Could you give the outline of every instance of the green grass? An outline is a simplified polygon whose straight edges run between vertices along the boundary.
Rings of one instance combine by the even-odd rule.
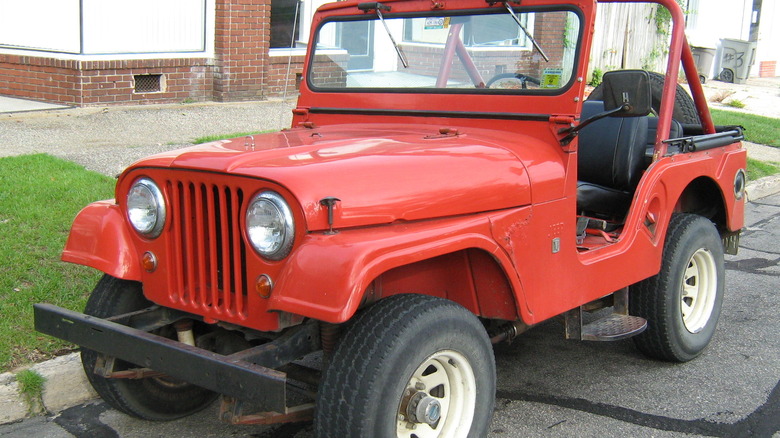
[[[733,99],[725,103],[726,106],[728,106],[736,108],[741,109],[746,107],[746,104],[739,100]]]
[[[243,132],[227,134],[206,136],[197,138],[192,141],[193,144],[199,144],[211,142],[221,140],[260,134],[262,133],[271,132],[269,131],[255,131],[251,132]]]
[[[763,177],[780,173],[780,164],[772,162],[765,162],[749,158],[748,159],[747,174],[748,180],[753,181]]]
[[[46,379],[34,370],[27,369],[16,374],[16,379],[19,385],[19,391],[24,396],[31,414],[34,414],[43,410],[42,398],[44,386]]]
[[[741,125],[745,127],[745,134],[746,140],[751,142],[769,146],[780,147],[780,119],[766,117],[726,110],[711,109],[712,118],[716,125]]]
[[[114,179],[87,170],[78,165],[43,154],[0,158],[0,273],[0,371],[7,371],[20,365],[50,357],[60,351],[72,348],[69,344],[33,331],[32,304],[46,302],[76,310],[81,310],[91,289],[100,277],[100,273],[90,268],[61,262],[60,255],[73,220],[78,211],[90,202],[113,197]]]

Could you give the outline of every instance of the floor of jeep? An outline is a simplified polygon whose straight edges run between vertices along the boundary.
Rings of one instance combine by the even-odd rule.
[[[590,251],[611,245],[618,242],[622,229],[615,232],[610,232],[608,233],[601,230],[587,229],[585,235],[577,237],[577,250],[580,252]]]

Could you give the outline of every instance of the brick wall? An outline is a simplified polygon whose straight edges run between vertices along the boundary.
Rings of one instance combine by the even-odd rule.
[[[167,103],[188,101],[202,101],[211,99],[213,92],[213,68],[206,59],[178,59],[99,61],[58,60],[50,58],[12,55],[0,55],[0,94],[79,106],[143,103]],[[137,92],[135,79],[140,75],[160,75],[160,90],[151,92]]]
[[[761,61],[759,64],[759,77],[773,77],[777,76],[776,66],[778,61]]]
[[[288,56],[279,56],[269,57],[267,72],[265,76],[264,87],[264,92],[266,97],[281,97],[285,95],[285,85],[287,97],[297,96],[297,94],[300,84],[305,55],[303,54],[292,56],[291,60]],[[288,62],[289,64],[289,76],[288,73]]]
[[[38,100],[75,105],[81,104],[80,92],[81,88],[77,61],[68,61],[34,57],[0,54],[0,94],[5,95]]]
[[[216,0],[215,48],[214,99],[219,101],[232,100],[248,100],[264,98],[263,87],[264,76],[266,72],[269,46],[270,0]]]
[[[254,100],[282,94],[284,78],[279,75],[281,66],[277,63],[268,64],[270,0],[216,0],[214,59],[198,58],[106,61],[64,60],[49,58],[43,53],[39,56],[0,55],[0,94],[11,96],[79,106],[142,103],[168,103],[211,100],[223,101]],[[135,78],[139,75],[161,75],[160,90],[152,92],[137,92]],[[295,71],[300,72],[302,68],[302,57],[296,61]],[[287,57],[282,68],[286,73]],[[272,79],[265,84],[266,74]],[[295,86],[295,74],[291,82]]]

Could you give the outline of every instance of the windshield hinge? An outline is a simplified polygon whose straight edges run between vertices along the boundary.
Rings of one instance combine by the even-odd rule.
[[[575,125],[575,119],[573,116],[563,115],[553,115],[549,117],[550,128],[553,134],[558,141],[565,152],[571,152],[575,149],[570,144],[574,137],[569,138],[571,132]]]

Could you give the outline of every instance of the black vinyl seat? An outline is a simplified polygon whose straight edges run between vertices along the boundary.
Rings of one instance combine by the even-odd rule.
[[[648,144],[649,122],[650,117],[606,117],[591,124],[580,131],[578,153],[578,185],[577,200],[578,212],[591,216],[621,221],[629,208],[634,191],[646,166],[645,156]],[[586,101],[583,105],[581,121],[604,111],[603,101]]]
[[[658,123],[658,117],[607,117],[591,124],[582,129],[579,134],[578,161],[578,181],[577,204],[578,212],[589,216],[619,221],[623,219],[628,210],[635,190],[644,171],[651,163]],[[603,112],[604,106],[602,101],[589,100],[584,102],[581,117],[581,121]],[[683,134],[683,127],[679,122],[672,120],[669,138],[680,138]]]

